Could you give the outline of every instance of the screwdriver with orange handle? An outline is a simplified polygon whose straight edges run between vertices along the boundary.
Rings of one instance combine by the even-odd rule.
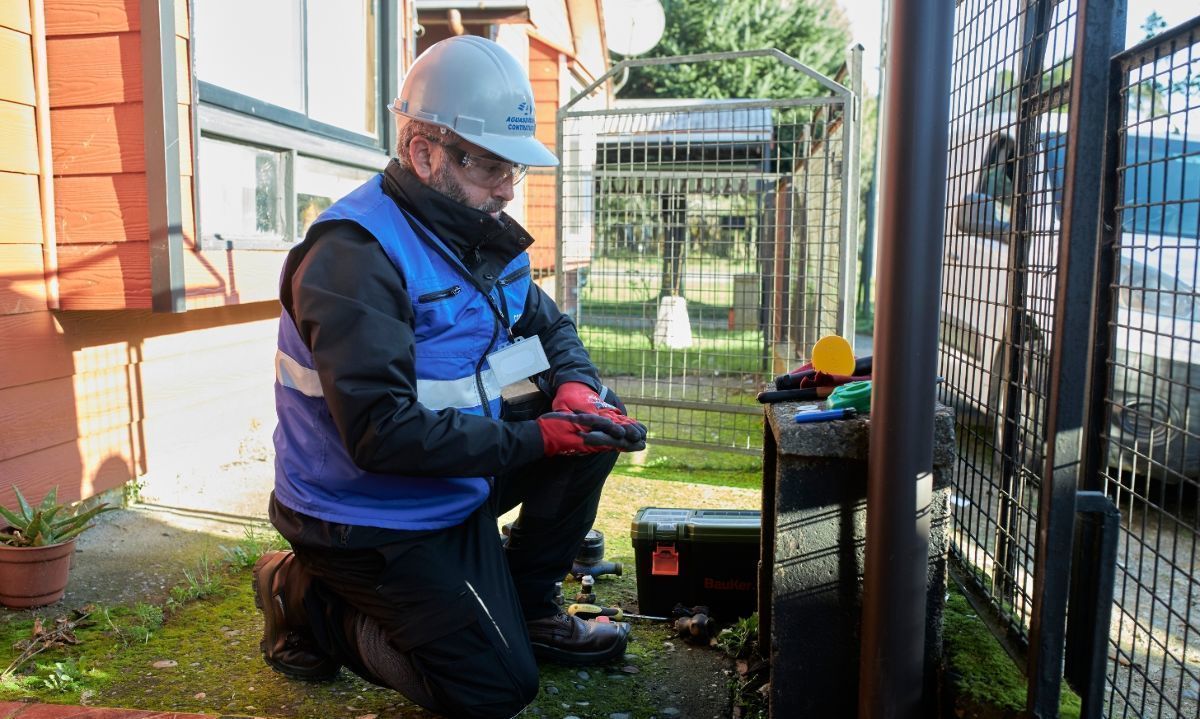
[[[650,621],[671,621],[668,617],[637,614],[624,612],[620,607],[607,607],[594,604],[582,603],[573,603],[567,607],[567,613],[585,620],[605,617],[612,621],[622,621],[626,619],[638,619]]]

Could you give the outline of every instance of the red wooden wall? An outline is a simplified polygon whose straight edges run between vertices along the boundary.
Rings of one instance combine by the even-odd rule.
[[[531,264],[535,271],[553,272],[556,252],[555,201],[555,175],[552,167],[532,172],[525,181],[526,225],[536,243],[530,248]],[[558,50],[532,36],[529,41],[529,72],[534,94],[536,128],[536,137],[553,151],[556,151],[556,115],[559,104],[560,63]]]
[[[272,394],[277,272],[284,253],[262,252],[248,263],[224,252],[209,256],[188,252],[189,311],[179,315],[150,313],[149,239],[142,97],[139,0],[44,0],[47,76],[55,197],[55,219],[62,311],[48,309],[40,199],[33,33],[28,1],[0,2],[0,265],[0,504],[15,505],[9,486],[14,484],[35,501],[55,485],[64,501],[87,497],[140,477],[172,476],[236,458],[239,441],[254,429],[273,423]],[[192,244],[190,114],[186,1],[177,0],[176,30],[185,242]]]

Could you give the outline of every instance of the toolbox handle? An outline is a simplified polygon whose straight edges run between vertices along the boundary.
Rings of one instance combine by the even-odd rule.
[[[674,543],[657,543],[655,550],[651,556],[652,561],[651,574],[662,576],[679,576],[679,556]]]

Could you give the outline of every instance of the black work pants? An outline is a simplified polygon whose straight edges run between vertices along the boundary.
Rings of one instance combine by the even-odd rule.
[[[326,522],[295,512],[271,499],[271,520],[292,546],[301,565],[314,578],[304,602],[316,640],[329,655],[366,679],[395,689],[426,708],[455,717],[512,717],[537,696],[538,673],[524,621],[555,614],[554,584],[566,575],[594,519],[604,483],[618,456],[614,451],[590,455],[546,458],[496,478],[491,496],[462,524],[443,530],[401,531]],[[501,542],[496,517],[520,504],[521,510],[506,544]],[[371,640],[372,630],[386,638],[386,646]]]

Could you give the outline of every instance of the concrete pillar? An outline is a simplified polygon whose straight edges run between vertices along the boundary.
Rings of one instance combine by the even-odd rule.
[[[766,407],[762,526],[762,560],[759,586],[760,644],[769,654],[771,669],[770,716],[774,719],[801,717],[853,717],[857,716],[862,587],[864,569],[870,417],[830,422],[798,424],[793,421],[799,404],[782,403]],[[934,414],[933,455],[933,490],[927,506],[931,522],[927,584],[927,622],[925,647],[926,677],[934,680],[941,657],[949,523],[950,476],[954,460],[953,412],[939,405]]]

